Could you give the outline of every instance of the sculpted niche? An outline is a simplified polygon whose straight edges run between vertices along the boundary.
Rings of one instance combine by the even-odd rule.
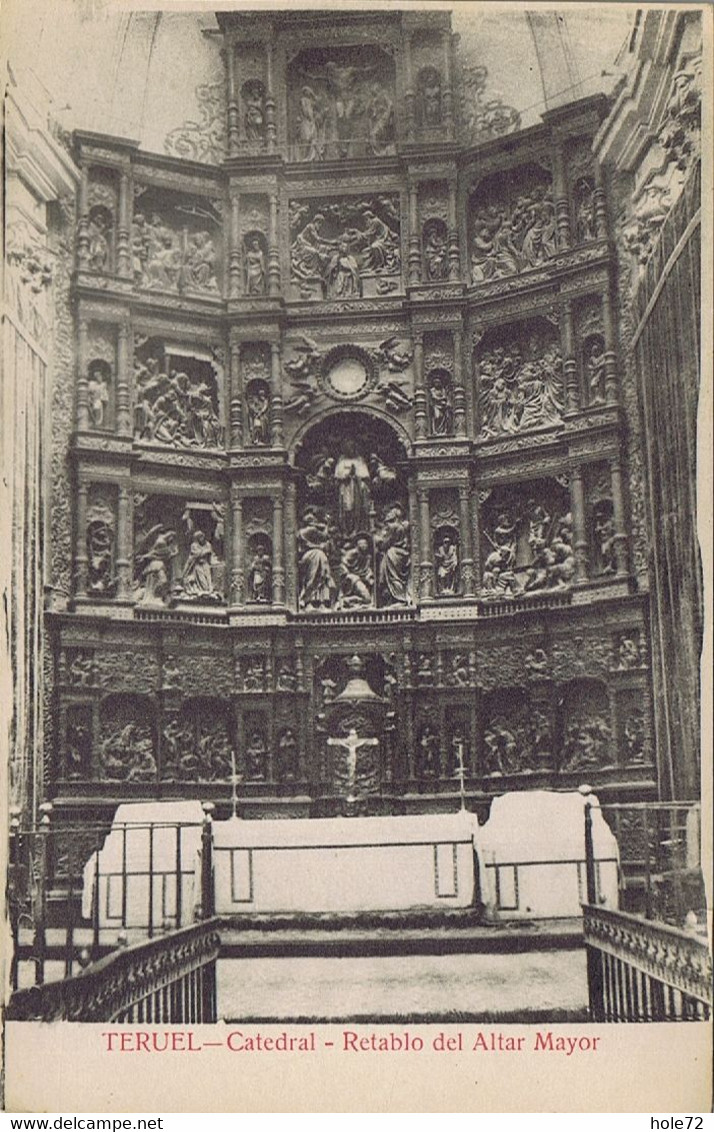
[[[131,239],[132,268],[135,285],[146,290],[189,294],[218,296],[222,247],[220,202],[204,198],[193,198],[136,184]]]
[[[490,280],[516,275],[544,264],[557,253],[557,240],[555,214],[550,173],[537,165],[527,165],[506,174],[496,174],[480,182],[471,194],[469,201],[469,241],[472,285],[477,285]]]
[[[329,201],[290,201],[291,277],[293,297],[297,299],[350,299],[362,296],[372,297],[397,291],[401,284],[401,261],[399,199],[395,194],[367,198],[347,197]]]
[[[291,62],[288,71],[288,113],[291,154],[294,160],[309,162],[369,156],[382,156],[395,154],[395,119],[394,115],[395,75],[393,60],[377,47],[362,45],[303,51]]]
[[[406,486],[400,463],[404,456],[390,428],[362,414],[337,414],[310,432],[300,452],[298,460],[302,475],[299,491],[297,546],[300,609],[304,611],[399,606],[410,603],[411,558]]]
[[[495,328],[484,337],[475,353],[475,370],[478,376],[478,399],[481,433],[486,438],[522,433],[535,428],[560,424],[565,405],[562,357],[558,330],[545,320],[539,319],[529,323]]]

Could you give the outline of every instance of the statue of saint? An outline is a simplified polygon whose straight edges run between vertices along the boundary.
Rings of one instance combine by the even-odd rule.
[[[258,237],[254,237],[249,240],[244,257],[245,285],[246,295],[264,295],[266,290],[266,278],[265,257]]]
[[[250,600],[257,602],[267,603],[271,601],[272,559],[265,546],[258,548],[251,562],[248,574],[248,581],[250,593]]]
[[[369,468],[364,457],[358,454],[354,442],[349,439],[344,442],[342,450],[335,467],[334,476],[338,486],[338,525],[341,534],[346,537],[370,530],[370,510],[371,498]]]
[[[380,553],[378,572],[378,590],[380,599],[388,604],[408,604],[410,600],[409,587],[410,561],[409,524],[399,504],[392,504],[385,512],[381,529],[377,532],[375,540]]]
[[[205,534],[199,530],[194,533],[189,552],[182,575],[182,583],[185,596],[195,598],[215,596],[211,566],[213,558],[213,549]]]
[[[307,609],[331,608],[336,590],[328,555],[331,545],[330,533],[327,523],[318,517],[312,509],[308,509],[304,514],[301,527],[298,532],[300,549],[299,569],[300,587],[299,599],[301,608]]]
[[[459,582],[459,561],[457,545],[447,531],[443,536],[440,544],[435,551],[436,581],[437,593],[441,596],[453,596],[457,594]]]

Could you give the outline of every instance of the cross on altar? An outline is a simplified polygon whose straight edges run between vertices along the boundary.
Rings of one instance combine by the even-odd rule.
[[[375,738],[366,738],[360,739],[355,728],[350,728],[346,738],[328,738],[326,742],[330,746],[339,746],[345,748],[348,753],[348,776],[349,790],[348,801],[353,799],[352,791],[355,783],[357,752],[361,747],[373,747],[379,745],[379,740]]]
[[[465,803],[465,776],[464,751],[464,744],[462,740],[456,741],[457,765],[457,775],[459,783],[461,806],[462,811],[466,808]]]

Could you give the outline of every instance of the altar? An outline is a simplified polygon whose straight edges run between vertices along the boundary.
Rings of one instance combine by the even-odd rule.
[[[245,820],[237,818],[213,822],[214,888],[217,914],[266,913],[333,913],[470,907],[475,899],[475,848],[478,837],[477,816],[464,810],[453,814],[281,820]]]

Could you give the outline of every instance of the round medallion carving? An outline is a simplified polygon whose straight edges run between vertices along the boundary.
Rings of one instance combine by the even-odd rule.
[[[374,363],[367,352],[355,346],[338,346],[328,352],[323,360],[321,379],[323,390],[327,395],[342,401],[358,400],[367,394],[375,382],[376,374]]]

